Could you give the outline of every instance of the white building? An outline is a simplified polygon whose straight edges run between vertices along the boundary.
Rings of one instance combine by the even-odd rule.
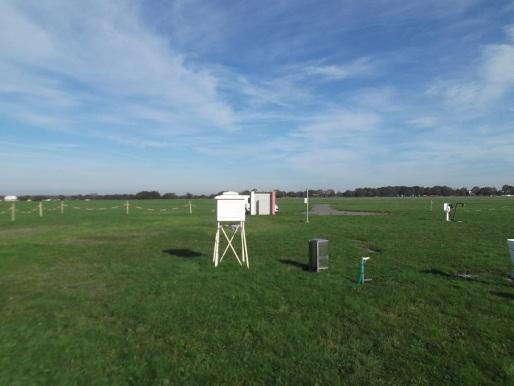
[[[269,192],[258,192],[252,191],[250,198],[250,215],[273,215],[277,212],[278,208],[276,204],[276,195],[275,191]]]
[[[17,196],[12,195],[10,196],[6,196],[4,197],[4,201],[9,202],[18,201]]]

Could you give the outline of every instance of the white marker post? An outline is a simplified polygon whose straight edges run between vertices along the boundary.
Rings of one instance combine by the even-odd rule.
[[[127,200],[126,203],[126,215],[129,215],[129,209],[130,203],[129,205],[129,200]]]
[[[309,191],[307,187],[306,192],[306,199],[305,197],[304,202],[306,205],[306,223],[309,223]]]
[[[451,208],[450,204],[446,203],[444,203],[443,206],[443,210],[446,214],[446,221],[449,222],[450,220],[450,216]]]
[[[13,202],[11,206],[11,221],[14,222],[15,220],[15,211],[16,213],[15,203]]]
[[[433,209],[433,200],[430,200],[430,210],[432,213]]]
[[[39,217],[43,217],[43,203],[41,200],[39,203]]]
[[[192,214],[192,205],[190,199],[189,202],[189,214]]]

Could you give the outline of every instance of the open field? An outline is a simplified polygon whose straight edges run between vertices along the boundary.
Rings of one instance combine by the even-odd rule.
[[[0,384],[229,384],[234,385],[257,384],[512,384],[514,377],[514,287],[508,278],[512,269],[505,239],[514,237],[514,198],[476,198],[434,199],[434,212],[429,212],[430,198],[312,200],[340,210],[386,212],[384,216],[312,216],[306,225],[302,199],[279,199],[280,213],[277,217],[247,217],[247,235],[251,269],[241,268],[233,258],[225,259],[216,270],[211,261],[215,229],[214,200],[194,200],[193,215],[188,215],[187,200],[133,202],[143,208],[126,215],[123,209],[87,210],[119,206],[122,202],[69,202],[63,217],[58,210],[46,212],[41,219],[36,213],[18,213],[14,224],[7,213],[0,215]],[[315,236],[330,239],[330,270],[316,274],[306,271],[307,241]],[[371,256],[366,273],[374,280],[359,289],[356,280],[359,256]],[[464,201],[466,206],[457,210],[457,222],[445,223],[442,202]],[[37,203],[16,203],[21,212],[33,210]],[[8,209],[10,203],[0,203],[0,212]]]

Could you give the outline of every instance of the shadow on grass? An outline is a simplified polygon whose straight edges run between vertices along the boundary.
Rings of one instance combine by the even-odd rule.
[[[426,273],[441,276],[447,278],[455,279],[456,277],[453,275],[447,273],[438,269],[425,269],[427,270],[422,270],[421,273]]]
[[[188,258],[199,257],[203,255],[204,254],[188,249],[168,249],[161,251],[163,252],[173,256]]]
[[[448,279],[457,280],[461,280],[480,283],[489,284],[489,282],[482,280],[481,280],[474,278],[474,275],[462,274],[450,274],[438,269],[428,269],[420,271],[422,273],[426,273],[443,277]]]
[[[288,259],[283,259],[279,260],[282,264],[289,265],[299,268],[303,269],[304,271],[308,271],[309,269],[309,265],[305,263],[303,263],[296,261]]]
[[[510,293],[501,292],[497,291],[490,291],[490,293],[496,296],[511,300],[514,300],[514,294]]]

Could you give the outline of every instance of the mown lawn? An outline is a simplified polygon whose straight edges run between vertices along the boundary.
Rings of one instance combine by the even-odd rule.
[[[249,217],[246,224],[251,270],[240,267],[234,259],[227,259],[215,270],[211,261],[215,229],[214,200],[194,200],[193,215],[188,214],[187,201],[134,201],[128,217],[118,201],[67,202],[64,215],[60,215],[57,202],[45,203],[44,217],[25,212],[36,208],[36,203],[19,203],[16,221],[11,224],[9,214],[0,214],[0,384],[45,384],[178,384],[321,384],[512,384],[514,377],[514,288],[509,278],[512,267],[505,239],[514,237],[514,198],[448,198],[449,202],[464,201],[466,206],[457,211],[457,222],[446,223],[441,209],[444,199],[434,199],[434,211],[430,212],[430,198],[366,199],[312,200],[331,204],[338,209],[385,212],[384,216],[312,216],[306,225],[302,199],[279,199],[280,213],[277,217]],[[306,271],[308,239],[322,237],[330,240],[330,270],[316,274]],[[356,283],[359,257],[371,255],[366,272],[373,280],[360,289]],[[0,212],[7,210],[9,203],[0,203]]]

